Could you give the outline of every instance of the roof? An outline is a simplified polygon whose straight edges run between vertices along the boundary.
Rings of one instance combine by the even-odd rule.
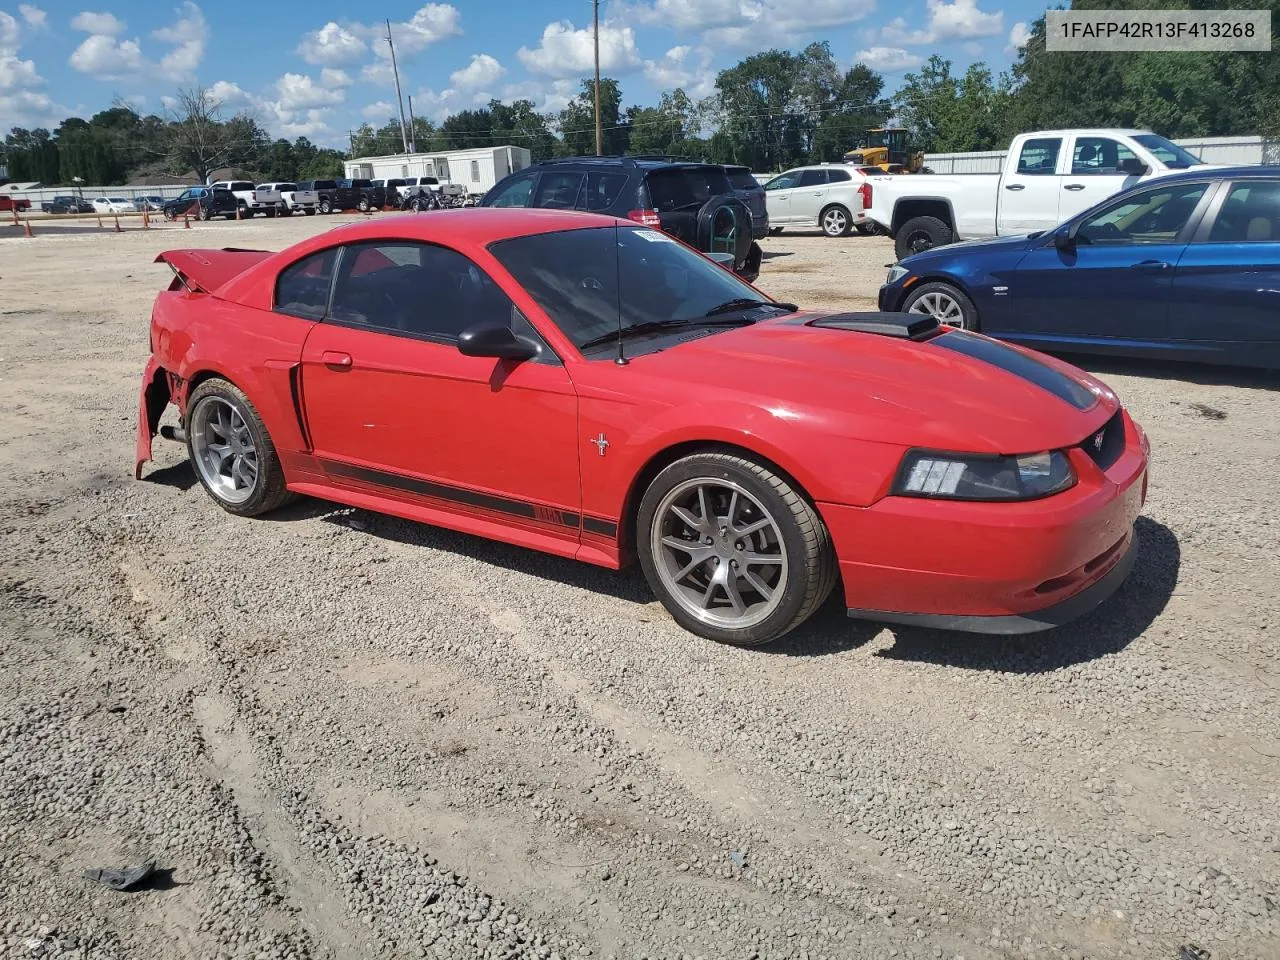
[[[678,157],[649,155],[620,156],[616,155],[597,156],[590,155],[546,159],[533,162],[530,167],[580,164],[587,165],[609,165],[634,169],[656,169],[666,167],[722,167],[726,165]]]
[[[41,182],[35,181],[33,182],[11,182],[0,186],[0,191],[7,193],[21,192],[38,188],[42,186]]]
[[[1068,135],[1109,136],[1121,135],[1123,136],[1154,135],[1152,130],[1121,128],[1065,128],[1049,130],[1033,131],[1022,134],[1023,137],[1048,137]]]
[[[1181,182],[1207,179],[1211,180],[1269,178],[1280,178],[1280,165],[1236,166],[1207,165],[1180,170],[1137,182],[1130,189],[1169,182]]]
[[[451,243],[463,245],[485,245],[491,242],[523,236],[567,230],[609,226],[622,222],[631,223],[611,216],[580,211],[530,208],[473,207],[435,211],[425,214],[389,214],[362,220],[326,231],[316,236],[344,242],[395,236],[402,238],[428,240],[447,236]]]
[[[451,150],[419,151],[411,153],[400,153],[387,155],[367,156],[343,160],[348,165],[381,161],[412,162],[429,160],[439,157],[446,158],[491,155],[496,151],[521,150],[528,152],[528,148],[509,144],[490,147]]]

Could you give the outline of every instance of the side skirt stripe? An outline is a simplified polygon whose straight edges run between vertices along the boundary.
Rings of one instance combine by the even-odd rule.
[[[614,522],[583,516],[578,513],[507,498],[393,473],[331,460],[321,460],[324,470],[331,475],[399,491],[507,514],[511,516],[616,537],[618,525]]]

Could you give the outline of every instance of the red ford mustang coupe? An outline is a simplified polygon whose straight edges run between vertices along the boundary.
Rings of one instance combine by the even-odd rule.
[[[196,249],[163,252],[175,280],[156,300],[139,407],[135,472],[139,478],[168,404],[181,416],[161,434],[185,443],[199,479],[216,502],[234,515],[262,515],[301,493],[618,569],[637,558],[650,585],[679,624],[706,639],[750,646],[779,638],[811,616],[839,583],[850,616],[971,631],[1016,633],[1056,626],[1098,605],[1124,581],[1135,556],[1133,525],[1146,497],[1148,442],[1110,389],[1073,366],[917,315],[807,312],[771,299],[711,260],[659,231],[623,219],[566,211],[478,209],[380,218],[325,232],[280,252]]]

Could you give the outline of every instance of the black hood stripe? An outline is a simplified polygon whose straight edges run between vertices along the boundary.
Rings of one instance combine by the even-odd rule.
[[[1097,398],[1088,388],[1057,370],[1005,344],[987,338],[956,330],[935,338],[929,343],[987,363],[1038,386],[1079,410],[1087,410],[1097,402]]]

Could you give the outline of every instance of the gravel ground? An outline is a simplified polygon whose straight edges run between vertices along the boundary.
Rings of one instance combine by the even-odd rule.
[[[134,414],[151,298],[169,277],[154,253],[176,245],[279,247],[346,217],[113,231],[43,224],[32,241],[0,229],[0,629],[0,957],[91,958],[761,958],[1170,958],[1194,944],[1215,960],[1280,957],[1280,525],[1271,495],[1280,465],[1280,401],[1275,377],[1192,368],[1086,363],[1115,387],[1152,436],[1155,468],[1132,581],[1092,617],[1044,635],[1006,641],[847,622],[837,601],[777,647],[745,652],[695,640],[674,627],[635,571],[619,574],[311,500],[269,519],[242,521],[220,511],[199,487],[180,447],[161,441],[143,482],[131,479]],[[868,307],[892,253],[886,240],[785,234],[768,240],[763,289],[808,304]],[[83,869],[149,860],[161,867],[150,890],[121,894],[83,878]]]

